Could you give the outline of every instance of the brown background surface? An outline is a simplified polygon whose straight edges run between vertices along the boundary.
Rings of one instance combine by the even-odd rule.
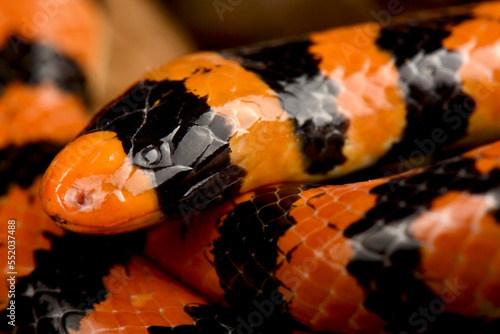
[[[96,73],[101,79],[100,90],[97,96],[96,106],[100,106],[119,94],[143,74],[164,63],[186,53],[199,49],[217,49],[247,44],[269,39],[302,34],[307,32],[366,21],[376,21],[378,16],[386,14],[397,9],[397,16],[407,14],[413,11],[459,4],[472,1],[458,0],[289,0],[103,0],[104,8],[109,19],[110,52],[102,73]]]

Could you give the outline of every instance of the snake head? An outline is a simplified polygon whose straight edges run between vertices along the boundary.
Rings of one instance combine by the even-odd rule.
[[[237,187],[244,175],[243,170],[230,163],[228,140],[235,130],[224,117],[214,112],[203,99],[186,91],[181,81],[153,81],[145,80],[140,82],[104,108],[78,137],[64,148],[56,157],[46,172],[42,181],[41,196],[45,211],[60,227],[82,233],[101,234],[125,232],[148,226],[163,220],[184,219],[188,221],[190,216],[217,202]]]

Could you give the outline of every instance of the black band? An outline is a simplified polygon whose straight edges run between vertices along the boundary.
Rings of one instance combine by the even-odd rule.
[[[471,18],[468,14],[427,20],[414,20],[404,24],[391,25],[381,29],[376,44],[382,49],[391,53],[400,76],[399,82],[404,94],[407,112],[407,126],[401,142],[395,146],[384,161],[393,161],[395,155],[405,152],[414,153],[419,151],[423,155],[433,155],[439,152],[441,148],[452,143],[461,138],[466,134],[469,116],[473,113],[476,105],[474,99],[466,94],[462,89],[462,83],[458,71],[463,62],[463,56],[458,52],[446,49],[443,45],[443,40],[449,36],[453,27]],[[418,143],[425,143],[435,137],[439,132],[439,139],[433,141],[432,152],[422,152]],[[411,158],[405,155],[401,160]]]
[[[126,265],[132,254],[138,254],[142,252],[146,240],[144,230],[127,234],[111,236],[87,236],[68,233],[63,237],[59,238],[51,235],[46,235],[52,245],[51,250],[39,250],[35,252],[36,269],[27,276],[19,278],[16,284],[16,331],[30,333],[68,333],[72,331],[78,331],[82,319],[94,309],[96,305],[107,297],[108,292],[104,285],[103,279],[114,265]],[[0,323],[0,332],[11,332],[13,327],[5,321]],[[5,309],[0,314],[3,318],[7,318],[9,310]]]
[[[56,154],[61,150],[63,145],[45,142],[41,142],[18,147],[19,146],[10,145],[0,150],[0,175],[3,175],[0,179],[0,195],[6,194],[11,184],[17,184],[25,188],[30,186],[36,177],[43,174]]]
[[[205,97],[200,97],[187,91],[183,81],[154,81],[146,80],[138,83],[102,110],[83,132],[106,131],[114,131],[122,143],[125,152],[135,165],[145,170],[152,175],[163,212],[171,218],[181,216],[187,220],[190,216],[223,199],[227,194],[238,190],[245,173],[240,167],[231,164],[229,139],[236,127],[222,115],[218,114],[209,107]],[[149,160],[154,156],[155,160]]]
[[[354,254],[347,267],[350,274],[356,277],[367,293],[365,307],[390,323],[388,329],[395,330],[408,330],[412,332],[420,330],[419,326],[408,321],[409,317],[420,308],[428,307],[437,297],[425,284],[418,279],[414,272],[419,268],[421,259],[420,244],[410,232],[411,223],[422,213],[429,210],[435,199],[450,191],[463,191],[474,194],[483,194],[490,191],[494,194],[500,194],[500,170],[494,170],[488,174],[483,174],[475,168],[475,160],[458,156],[435,165],[413,176],[394,179],[369,191],[377,196],[373,209],[369,210],[362,219],[354,223],[343,234],[353,240]],[[463,317],[443,312],[428,326],[433,329],[444,328],[453,332],[466,332],[467,328],[472,329],[483,320]],[[500,207],[500,200],[495,206]]]
[[[297,223],[289,214],[292,204],[298,200],[300,192],[305,191],[307,187],[298,187],[294,185],[282,185],[277,187],[263,188],[256,191],[252,199],[237,206],[221,224],[219,230],[221,237],[213,243],[214,264],[220,281],[220,286],[225,290],[225,302],[242,317],[241,323],[249,329],[264,333],[290,333],[294,330],[306,330],[306,326],[293,319],[287,311],[286,304],[278,287],[287,288],[273,276],[278,268],[277,264],[279,252],[278,239]],[[267,314],[260,319],[251,318],[251,315],[262,311],[266,309]]]
[[[335,166],[344,163],[346,159],[342,152],[345,140],[345,136],[348,126],[348,120],[338,112],[335,100],[338,90],[332,81],[321,74],[318,66],[320,59],[315,58],[309,51],[312,41],[306,40],[277,45],[229,50],[220,52],[222,56],[237,61],[247,70],[255,73],[269,86],[276,92],[280,100],[282,107],[294,121],[296,131],[302,143],[302,152],[307,162],[307,172],[311,174],[326,173]]]
[[[29,42],[16,35],[10,35],[0,52],[0,95],[9,83],[17,81],[25,83],[29,85],[37,85],[44,82],[51,82],[64,91],[72,93],[82,98],[85,103],[89,104],[89,98],[86,86],[86,80],[82,70],[78,64],[72,59],[60,53],[49,45],[35,42]]]

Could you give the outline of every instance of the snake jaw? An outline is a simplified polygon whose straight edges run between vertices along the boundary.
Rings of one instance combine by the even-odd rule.
[[[153,181],[147,172],[132,164],[131,160],[124,151],[120,141],[112,131],[90,133],[79,137],[60,152],[49,167],[42,180],[41,189],[41,197],[46,213],[51,216],[57,225],[69,230],[82,233],[97,234],[104,234],[125,232],[148,226],[161,220],[162,214],[159,208],[156,192]]]

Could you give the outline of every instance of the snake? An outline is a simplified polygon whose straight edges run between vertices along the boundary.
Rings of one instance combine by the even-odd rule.
[[[52,89],[74,104],[55,107],[54,122],[70,121],[48,134],[25,136],[14,130],[7,138],[2,152],[10,152],[3,172],[22,176],[24,184],[4,183],[0,214],[3,220],[16,219],[19,279],[2,287],[1,319],[15,319],[17,325],[0,324],[0,331],[39,333],[332,333],[498,333],[500,326],[500,162],[498,82],[500,75],[500,1],[492,1],[421,14],[386,24],[368,23],[235,49],[188,54],[148,73],[89,120],[85,79],[95,55],[83,57],[92,48],[64,49],[64,43],[53,46],[50,36],[40,43],[13,23],[0,54],[11,70],[3,81],[4,98],[15,99],[27,90]],[[100,14],[90,1],[68,1],[84,19]],[[83,36],[98,44],[95,21]],[[37,71],[24,65],[45,68],[49,60],[52,71]],[[6,235],[0,247],[7,252]]]

